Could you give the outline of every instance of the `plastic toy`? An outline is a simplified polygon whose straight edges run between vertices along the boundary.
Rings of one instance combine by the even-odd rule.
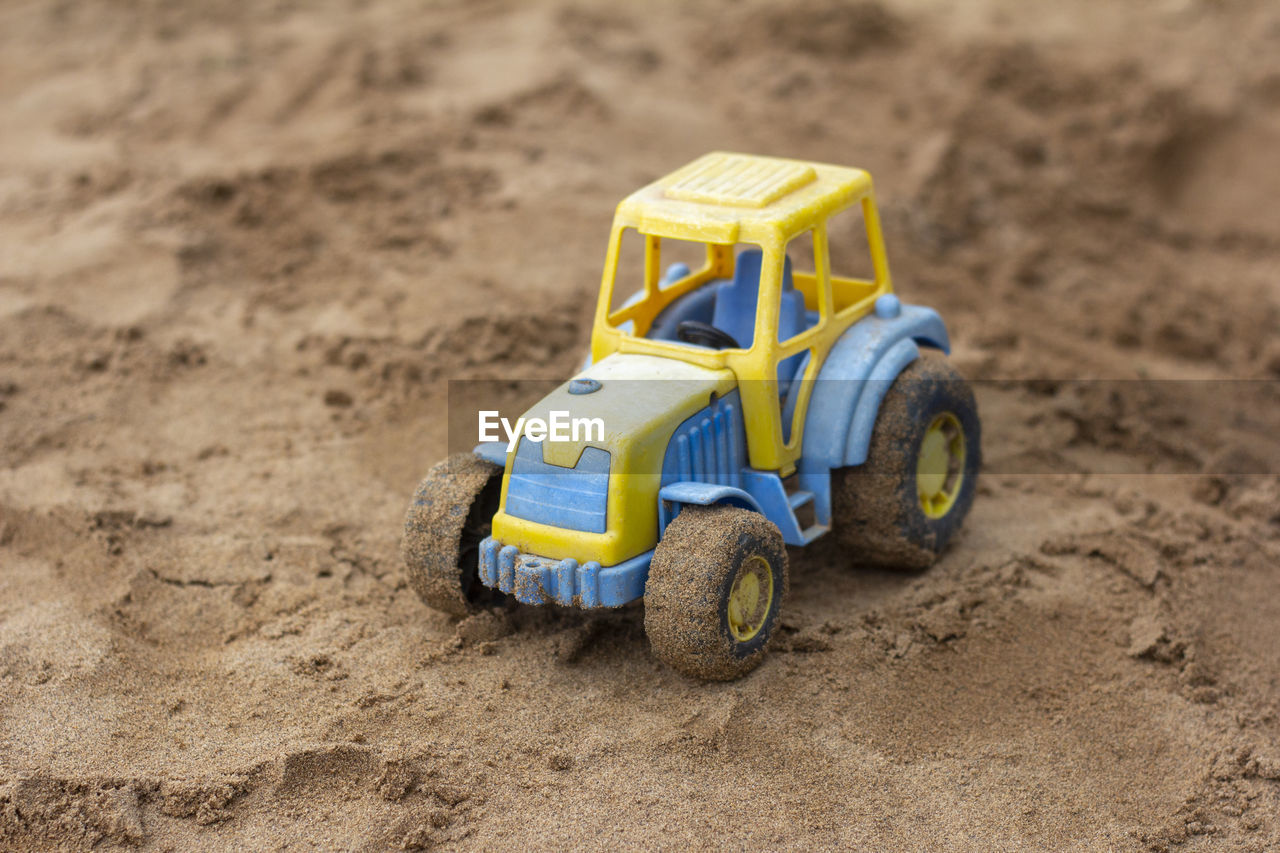
[[[559,441],[489,442],[439,463],[423,480],[408,511],[402,549],[412,585],[428,605],[461,616],[511,596],[521,603],[613,608],[644,598],[646,634],[657,657],[687,674],[706,679],[733,679],[757,666],[775,632],[788,584],[787,546],[804,546],[831,530],[847,548],[849,563],[922,569],[935,560],[970,509],[980,462],[980,427],[972,391],[947,364],[948,336],[939,314],[894,296],[870,175],[862,170],[773,158],[713,152],[629,196],[616,208],[586,367],[528,411],[528,419],[563,412],[600,419],[604,434]],[[870,277],[846,278],[833,265],[836,245],[858,241],[870,256]],[[663,249],[696,245],[701,267],[678,263],[660,271]],[[643,262],[620,269],[620,254],[627,239],[643,246]],[[828,227],[842,213],[861,214],[858,229]]]

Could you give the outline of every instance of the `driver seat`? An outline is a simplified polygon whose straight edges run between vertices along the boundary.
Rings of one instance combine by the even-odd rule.
[[[733,279],[719,287],[716,293],[711,324],[733,336],[744,350],[753,345],[763,251],[759,249],[747,249],[738,254]],[[804,330],[806,323],[804,295],[794,288],[790,257],[785,257],[783,271],[781,301],[779,308],[779,341],[785,341]]]

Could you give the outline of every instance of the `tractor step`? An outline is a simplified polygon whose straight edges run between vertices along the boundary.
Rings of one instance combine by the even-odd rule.
[[[801,489],[788,493],[788,502],[792,510],[794,511],[813,501],[814,497],[814,493],[810,491]]]
[[[806,528],[802,531],[801,535],[805,544],[809,543],[830,531],[831,526],[827,524],[815,524]]]
[[[775,473],[748,469],[743,469],[742,476],[745,489],[758,503],[763,513],[778,526],[786,543],[790,545],[805,545],[830,530],[829,518],[823,515],[823,497],[812,488],[800,488],[789,491],[780,477]],[[811,505],[813,509],[798,515],[797,511]]]

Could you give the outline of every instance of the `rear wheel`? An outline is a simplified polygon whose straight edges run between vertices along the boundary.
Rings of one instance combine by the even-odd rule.
[[[461,617],[501,602],[505,596],[481,584],[478,575],[479,543],[490,534],[491,521],[499,506],[502,469],[469,453],[460,453],[449,457],[432,468],[421,482],[407,511],[401,549],[410,584],[422,600],[431,607]]]
[[[867,460],[863,465],[834,471],[833,508],[837,538],[862,562],[889,568],[920,570],[932,565],[960,526],[973,501],[981,459],[979,418],[972,390],[940,354],[927,353],[903,370],[885,395],[872,436]]]
[[[781,534],[776,526],[758,513],[727,506],[688,506],[671,522],[655,551],[645,590],[645,629],[656,657],[691,677],[712,680],[730,680],[744,675],[760,663],[774,632],[788,584],[787,557]]]

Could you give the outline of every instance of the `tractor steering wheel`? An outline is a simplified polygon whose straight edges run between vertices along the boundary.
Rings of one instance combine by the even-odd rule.
[[[677,327],[676,336],[681,342],[717,349],[741,348],[737,340],[730,334],[708,323],[692,320],[680,321]]]

